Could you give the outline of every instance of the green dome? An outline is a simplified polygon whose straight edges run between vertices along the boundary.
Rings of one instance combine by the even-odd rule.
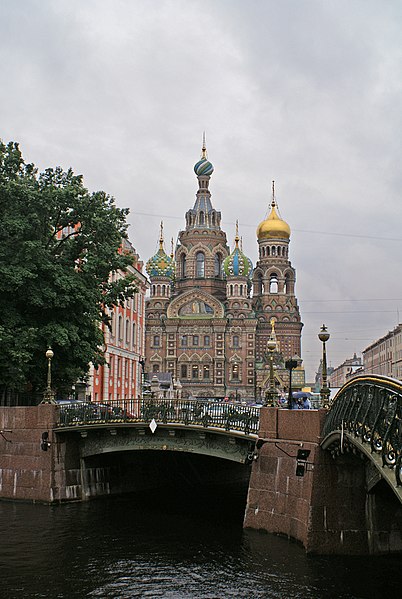
[[[251,278],[253,270],[253,266],[251,261],[240,249],[238,245],[239,239],[238,235],[236,233],[235,243],[235,247],[232,253],[227,257],[225,259],[223,263],[223,270],[227,278],[241,276]]]

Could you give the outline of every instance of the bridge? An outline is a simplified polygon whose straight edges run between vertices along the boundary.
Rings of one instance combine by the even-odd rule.
[[[56,406],[47,403],[34,407],[1,407],[0,413],[0,498],[51,502],[81,500],[110,494],[150,489],[156,484],[161,488],[195,471],[199,488],[224,481],[243,485],[247,492],[244,527],[288,536],[301,542],[309,553],[334,553],[341,554],[402,552],[402,382],[378,376],[359,376],[347,383],[338,393],[329,409],[309,410],[291,410],[274,407],[258,407],[192,400],[123,400],[109,405],[89,404]]]
[[[402,382],[382,376],[366,376],[362,375],[354,378],[343,386],[336,395],[328,413],[323,429],[321,447],[329,451],[334,459],[346,453],[358,454],[376,468],[377,480],[380,476],[388,484],[402,504]]]

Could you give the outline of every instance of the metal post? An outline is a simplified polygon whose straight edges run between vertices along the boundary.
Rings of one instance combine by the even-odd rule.
[[[51,363],[54,353],[50,346],[45,354],[48,361],[47,376],[47,386],[45,390],[43,395],[43,399],[41,403],[55,403],[55,394],[52,389],[51,384]]]
[[[330,392],[328,385],[327,376],[327,368],[326,347],[326,343],[330,337],[327,327],[323,324],[319,333],[318,336],[320,340],[323,344],[322,371],[322,386],[320,392],[322,405],[326,406],[328,403]]]

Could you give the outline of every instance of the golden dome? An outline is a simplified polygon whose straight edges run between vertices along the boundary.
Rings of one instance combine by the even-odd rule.
[[[291,231],[289,225],[283,220],[279,217],[276,211],[276,204],[274,199],[271,204],[271,211],[269,215],[266,220],[262,221],[259,225],[257,229],[257,236],[258,240],[269,239],[289,239]]]

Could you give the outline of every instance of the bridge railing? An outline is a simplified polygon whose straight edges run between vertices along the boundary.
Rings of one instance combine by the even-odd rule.
[[[360,376],[353,379],[339,390],[332,403],[323,428],[323,436],[325,437],[334,431],[344,431],[352,434],[370,447],[371,452],[381,456],[383,466],[395,469],[396,482],[398,486],[402,484],[402,383],[394,379],[377,375],[371,376]]]
[[[92,403],[74,403],[60,406],[59,427],[63,427],[97,425],[105,423],[145,423],[149,425],[153,419],[158,424],[181,424],[187,426],[200,426],[205,428],[212,427],[222,429],[227,431],[231,430],[240,431],[246,434],[257,434],[259,427],[260,407],[192,400],[152,399],[146,399],[132,399],[112,401],[106,404]]]

